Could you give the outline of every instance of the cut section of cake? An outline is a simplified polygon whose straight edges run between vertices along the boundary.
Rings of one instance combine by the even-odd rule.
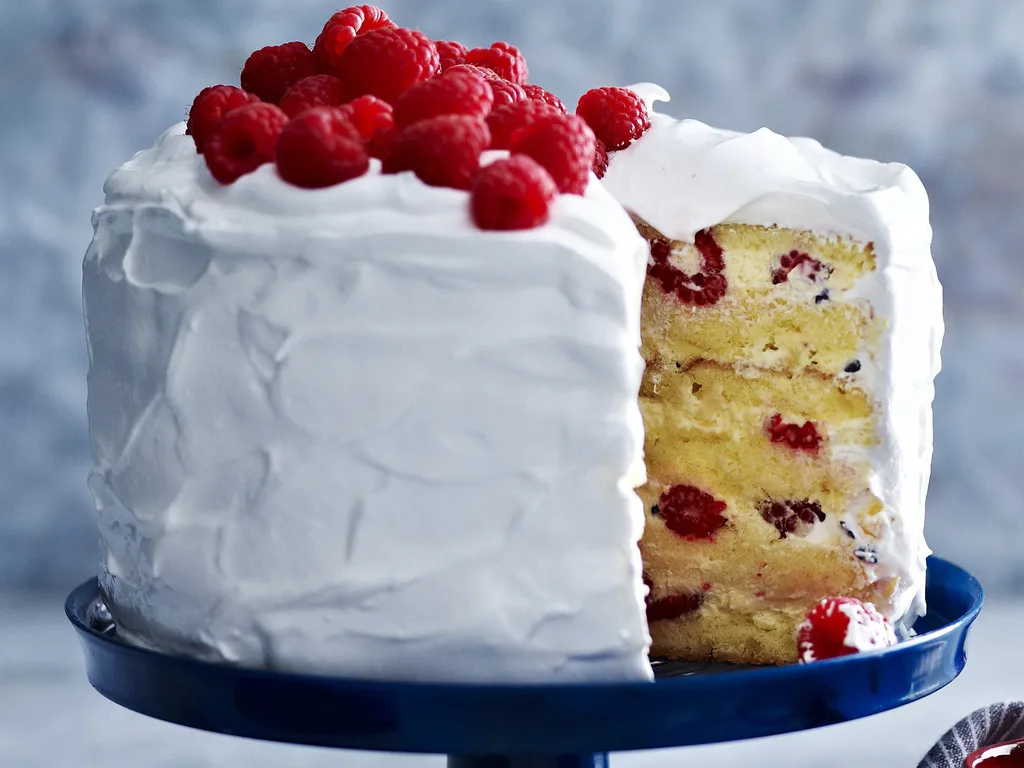
[[[927,196],[910,168],[837,155],[810,139],[788,139],[763,129],[749,135],[717,130],[696,121],[651,114],[651,128],[627,148],[612,154],[603,183],[634,217],[651,250],[642,309],[643,354],[647,365],[641,392],[648,482],[640,491],[648,513],[642,548],[654,655],[748,663],[785,663],[797,660],[796,629],[811,607],[824,597],[849,596],[874,604],[886,617],[908,623],[922,613],[925,564],[924,509],[931,457],[931,405],[942,332],[941,293],[931,256]],[[668,99],[660,87],[634,87],[649,103]]]

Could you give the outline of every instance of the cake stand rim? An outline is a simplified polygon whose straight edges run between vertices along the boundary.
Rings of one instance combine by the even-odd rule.
[[[478,706],[485,701],[497,707],[549,702],[587,709],[586,699],[615,703],[630,701],[636,706],[670,703],[676,698],[715,697],[726,689],[747,688],[753,693],[792,684],[826,686],[829,677],[866,678],[885,667],[916,671],[920,678],[910,690],[884,694],[876,703],[844,711],[840,695],[820,697],[821,717],[810,711],[798,727],[786,728],[784,712],[775,723],[769,715],[758,727],[736,728],[736,734],[705,738],[689,730],[654,737],[643,728],[603,742],[599,732],[588,747],[568,739],[563,752],[645,749],[713,743],[785,733],[851,720],[892,709],[936,692],[958,676],[966,664],[965,644],[967,633],[983,607],[984,589],[971,573],[945,559],[929,557],[929,588],[956,589],[966,608],[956,617],[942,616],[943,625],[889,648],[805,665],[746,669],[720,674],[699,674],[645,681],[518,684],[418,682],[342,678],[234,666],[160,652],[100,632],[90,625],[85,614],[99,596],[98,580],[94,577],[74,590],[65,603],[65,613],[80,635],[90,683],[106,698],[143,714],[195,728],[275,741],[333,747],[421,753],[480,754],[481,739],[469,739],[464,748],[457,739],[429,738],[410,743],[383,733],[328,733],[329,729],[290,732],[279,723],[260,732],[228,723],[174,711],[170,717],[164,702],[128,696],[116,677],[129,671],[169,669],[220,687],[310,686],[310,690],[335,689],[353,697],[367,697],[368,706],[398,699],[413,708],[443,701],[459,706]],[[493,733],[495,753],[506,754],[511,746],[531,755],[536,751],[527,744],[509,745]],[[553,746],[544,745],[538,751],[549,755]],[[852,674],[859,667],[864,675]]]

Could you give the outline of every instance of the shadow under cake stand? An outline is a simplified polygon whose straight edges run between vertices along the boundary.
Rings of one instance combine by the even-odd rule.
[[[131,645],[118,637],[94,579],[77,588],[67,599],[66,612],[81,638],[89,681],[103,696],[125,707],[162,720],[209,731],[264,740],[335,748],[446,755],[452,768],[577,768],[606,766],[610,751],[689,746],[776,735],[838,723],[889,710],[936,692],[957,677],[966,664],[965,641],[969,628],[981,610],[984,591],[971,573],[934,556],[929,559],[926,594],[929,612],[914,625],[917,636],[891,648],[803,665],[761,668],[655,661],[656,682],[521,685],[438,684],[368,681],[251,669],[184,658]]]

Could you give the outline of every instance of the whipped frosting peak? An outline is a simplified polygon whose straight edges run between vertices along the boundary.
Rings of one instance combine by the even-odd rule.
[[[631,86],[647,103],[651,114],[651,129],[624,150],[612,153],[603,184],[624,207],[637,213],[669,239],[691,240],[697,231],[725,222],[799,228],[871,241],[887,238],[907,239],[911,243],[930,242],[927,195],[918,177],[905,165],[844,156],[827,149],[811,138],[781,136],[764,127],[749,134],[715,128],[695,120],[680,120],[655,112],[655,103],[669,101],[669,94],[659,86],[647,83]]]

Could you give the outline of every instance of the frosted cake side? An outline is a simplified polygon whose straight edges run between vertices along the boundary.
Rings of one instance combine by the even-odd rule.
[[[594,181],[585,197],[560,196],[548,224],[525,232],[482,232],[471,225],[464,191],[427,187],[409,173],[381,177],[376,164],[365,177],[318,191],[287,186],[267,164],[229,186],[217,185],[179,124],[111,176],[84,265],[84,300],[90,362],[88,406],[94,465],[90,478],[104,551],[101,585],[119,629],[139,642],[230,663],[379,679],[514,682],[651,678],[639,550],[644,513],[634,487],[644,482],[642,421],[636,398],[642,373],[639,317],[646,248],[627,215]]]

